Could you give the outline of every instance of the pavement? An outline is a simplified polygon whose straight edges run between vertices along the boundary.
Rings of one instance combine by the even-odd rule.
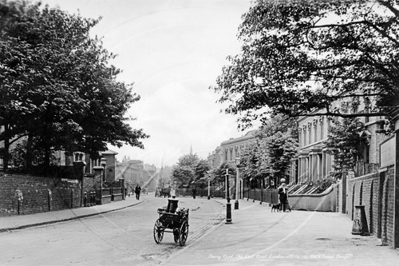
[[[139,204],[143,202],[143,199],[137,200],[134,195],[125,199],[127,200],[112,202],[108,204],[91,206],[92,207],[86,207],[47,212],[25,215],[18,215],[12,216],[0,217],[0,232],[16,230],[22,229],[30,227],[38,226],[60,222],[83,218],[106,213],[134,206]]]
[[[268,204],[244,200],[239,200],[239,209],[234,211],[234,201],[232,201],[232,223],[226,225],[225,221],[207,231],[204,235],[177,252],[172,254],[167,260],[163,261],[162,265],[174,266],[183,265],[249,265],[333,265],[398,265],[399,259],[399,251],[383,245],[375,236],[366,236],[352,235],[353,222],[344,214],[328,212],[293,211],[289,212],[272,212]]]
[[[168,266],[187,265],[301,265],[398,265],[399,257],[399,251],[383,245],[375,236],[367,236],[351,235],[353,223],[345,214],[326,212],[293,211],[285,213],[279,212],[272,212],[268,204],[245,199],[239,201],[239,209],[234,211],[234,201],[232,201],[232,224],[226,224],[224,220],[220,223],[209,228],[200,236],[195,237],[195,241],[188,241],[184,247],[180,248],[161,263]],[[131,207],[143,202],[143,199],[137,200],[133,197],[129,197],[125,200],[102,205],[27,215],[0,217],[0,232],[15,230],[87,217]],[[225,199],[213,199],[225,205]]]

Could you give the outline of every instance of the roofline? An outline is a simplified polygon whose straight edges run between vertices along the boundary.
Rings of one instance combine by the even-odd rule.
[[[252,136],[246,136],[237,138],[230,140],[225,141],[221,143],[221,146],[229,144],[231,144],[247,140],[254,139],[255,139],[255,136],[251,135]]]

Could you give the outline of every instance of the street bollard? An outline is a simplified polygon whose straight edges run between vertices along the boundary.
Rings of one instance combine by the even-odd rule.
[[[230,199],[228,199],[228,202],[226,204],[226,222],[224,223],[228,224],[231,224],[232,222],[231,207]]]

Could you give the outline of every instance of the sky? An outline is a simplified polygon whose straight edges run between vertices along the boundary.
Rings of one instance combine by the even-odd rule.
[[[124,72],[117,78],[127,83],[134,83],[133,92],[141,96],[140,100],[132,105],[127,114],[137,119],[129,124],[136,129],[140,128],[151,137],[142,140],[145,149],[125,145],[120,148],[109,146],[109,149],[118,153],[117,158],[120,162],[124,156],[158,167],[175,165],[181,156],[189,154],[191,149],[193,153],[204,159],[211,153],[225,140],[242,136],[247,132],[237,130],[237,117],[220,112],[226,106],[215,102],[221,97],[208,87],[216,85],[216,79],[222,72],[222,67],[227,64],[226,56],[239,54],[241,45],[237,37],[241,16],[251,7],[251,0],[42,0],[42,4],[47,4],[51,7],[57,7],[69,13],[78,13],[87,18],[102,18],[99,24],[92,29],[92,36],[102,37],[104,48],[119,56],[110,62]]]

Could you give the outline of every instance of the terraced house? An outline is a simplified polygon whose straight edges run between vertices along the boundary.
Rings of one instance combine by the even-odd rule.
[[[309,116],[303,117],[298,120],[298,128],[299,144],[298,157],[293,161],[291,175],[295,183],[313,182],[327,178],[330,173],[334,171],[334,159],[325,143],[328,137],[333,119],[340,119],[336,117],[327,117],[317,113],[323,113],[323,109],[313,113],[313,116]],[[386,118],[382,117],[364,117],[360,116],[359,119],[364,124],[364,128],[359,134],[364,137],[362,143],[359,143],[360,150],[354,171],[352,174],[356,176],[378,171],[379,159],[379,145],[388,137],[381,133]],[[359,101],[359,104],[356,110],[352,110],[352,113],[360,113],[367,112],[368,108],[363,101]],[[336,103],[336,107],[341,103]]]
[[[210,154],[209,154],[207,159],[209,163],[214,169],[218,168],[221,164],[225,162],[230,164],[235,165],[235,159],[240,156],[241,151],[251,142],[255,140],[255,136],[258,130],[251,130],[244,135],[240,137],[235,138],[231,138],[222,142],[220,146],[219,146]]]
[[[221,163],[226,162],[235,165],[235,159],[240,156],[241,151],[251,142],[255,140],[255,136],[257,132],[257,130],[252,130],[250,131],[249,131],[243,136],[236,138],[231,138],[228,140],[222,142],[221,145],[221,150],[222,158]]]
[[[358,116],[363,125],[358,134],[362,137],[359,146],[359,151],[353,170],[343,174],[336,184],[323,193],[314,194],[315,183],[328,177],[334,170],[334,159],[325,144],[331,129],[333,119],[343,119],[320,115],[324,110],[315,111],[311,116],[302,117],[298,121],[299,143],[298,157],[293,160],[291,172],[292,181],[290,195],[290,204],[302,209],[325,211],[336,211],[346,214],[351,220],[357,220],[360,209],[364,209],[365,220],[363,226],[367,234],[373,234],[381,239],[382,243],[397,248],[399,244],[399,222],[394,217],[398,217],[398,193],[397,184],[398,176],[395,172],[396,164],[395,160],[396,156],[395,152],[399,148],[396,134],[386,135],[386,118],[380,116],[374,117]],[[366,102],[360,99],[351,112],[356,114],[367,113],[370,107]],[[343,103],[336,103],[336,107]]]

